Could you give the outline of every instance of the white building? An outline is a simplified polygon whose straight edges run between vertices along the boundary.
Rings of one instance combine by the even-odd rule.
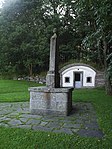
[[[80,88],[87,88],[99,86],[103,86],[104,84],[104,73],[97,71],[92,67],[88,65],[79,63],[77,64],[71,64],[64,67],[60,70],[60,77],[61,83],[60,81],[61,87],[65,87]]]

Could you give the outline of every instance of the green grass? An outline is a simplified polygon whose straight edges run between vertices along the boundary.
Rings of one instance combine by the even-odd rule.
[[[11,102],[20,101],[18,102],[25,101],[29,101],[29,95],[28,88],[31,87],[35,86],[39,86],[41,85],[33,82],[28,81],[24,81],[8,80],[0,80],[0,102]]]
[[[0,149],[51,149],[112,149],[112,97],[106,95],[104,90],[102,89],[84,89],[80,90],[74,90],[73,93],[73,101],[76,102],[91,102],[93,105],[96,111],[98,118],[98,122],[100,126],[100,128],[104,133],[105,134],[103,138],[102,139],[94,138],[81,137],[76,135],[72,135],[58,134],[47,132],[35,131],[24,129],[12,128],[8,128],[0,127]],[[4,100],[7,101],[16,101],[16,97],[14,100],[13,94],[16,95],[17,93],[17,97],[20,97],[20,101],[22,101],[23,97],[22,93],[28,94],[27,88],[32,85],[35,86],[35,83],[31,84],[27,82],[21,81],[8,81],[1,80],[0,87],[0,93],[3,97],[4,94]],[[8,95],[12,94],[9,100]],[[29,98],[27,94],[27,98],[26,100]],[[0,98],[1,102],[3,99]],[[8,94],[6,91],[7,88]]]
[[[110,149],[111,147],[111,140],[103,139],[89,138],[77,137],[79,136],[73,135],[58,134],[47,132],[43,132],[37,131],[39,132],[28,130],[23,129],[5,128],[0,128],[0,149]]]
[[[112,96],[110,96],[106,95],[104,90],[102,89],[85,89],[81,90],[76,90],[76,92],[74,92],[73,97],[73,101],[77,102],[78,101],[87,102],[91,102],[93,105],[96,111],[96,112],[98,119],[99,124],[101,129],[104,133],[106,138],[107,140],[107,138],[112,140]],[[111,147],[112,149],[112,144]]]

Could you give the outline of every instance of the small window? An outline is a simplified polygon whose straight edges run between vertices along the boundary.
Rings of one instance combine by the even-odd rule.
[[[70,78],[69,77],[65,77],[65,83],[69,83],[70,82]]]
[[[92,77],[87,77],[86,83],[87,82],[88,83],[92,83]]]

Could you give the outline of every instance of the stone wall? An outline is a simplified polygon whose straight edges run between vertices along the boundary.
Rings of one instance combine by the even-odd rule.
[[[95,85],[96,87],[100,87],[105,85],[105,77],[104,72],[97,71],[95,81]]]
[[[13,78],[13,80],[23,80],[35,82],[41,84],[45,84],[46,82],[46,77],[44,75],[43,77],[39,76],[32,77],[26,76],[27,77],[23,77]]]

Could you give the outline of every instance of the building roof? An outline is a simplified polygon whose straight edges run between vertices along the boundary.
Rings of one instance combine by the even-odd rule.
[[[87,64],[81,63],[72,63],[74,64],[70,64],[65,66],[59,70],[59,73],[61,73],[65,70],[71,67],[78,66],[83,66],[88,67],[92,69],[96,72],[98,72],[95,68]]]

